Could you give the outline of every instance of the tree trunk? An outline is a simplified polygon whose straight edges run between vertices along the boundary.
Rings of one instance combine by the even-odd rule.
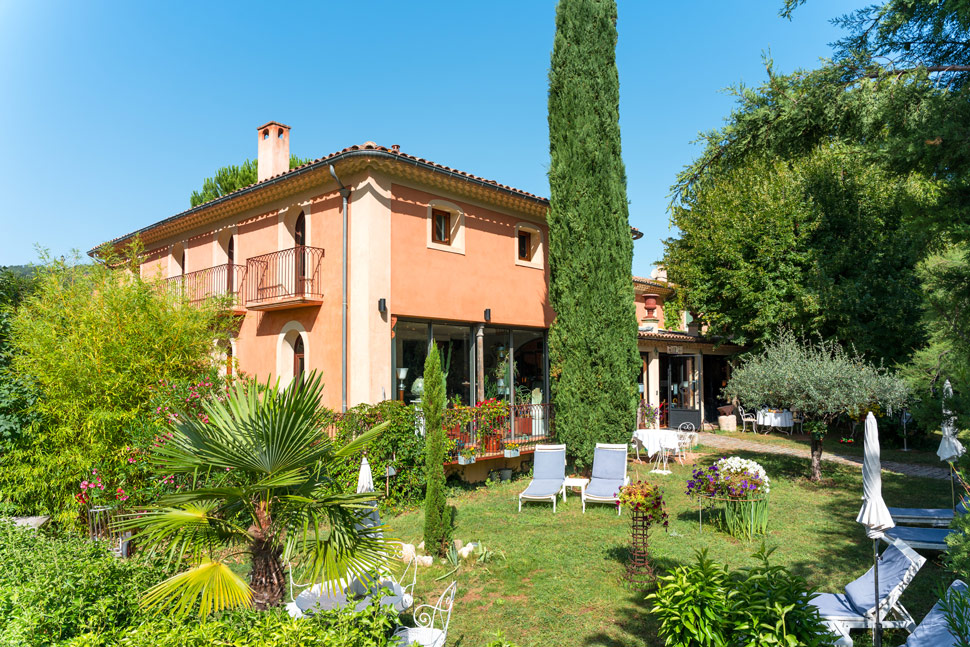
[[[816,482],[821,481],[822,438],[816,438],[814,434],[811,440],[811,481]]]
[[[255,522],[250,528],[253,539],[250,547],[252,553],[250,579],[250,586],[253,597],[253,605],[258,611],[281,605],[285,593],[285,576],[282,564],[282,550],[272,533],[270,518],[265,505],[258,503]]]

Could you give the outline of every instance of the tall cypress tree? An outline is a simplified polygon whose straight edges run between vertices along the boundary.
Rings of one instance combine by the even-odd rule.
[[[422,410],[424,419],[426,438],[426,487],[424,531],[425,547],[430,554],[444,556],[447,544],[451,538],[451,516],[446,500],[444,467],[446,438],[442,422],[442,414],[445,406],[446,392],[437,344],[433,343],[424,364],[424,390],[422,396]]]
[[[591,464],[595,442],[627,442],[636,420],[636,377],[639,365],[632,273],[632,249],[619,130],[619,82],[615,59],[617,10],[615,0],[560,0],[557,8],[556,31],[549,78],[550,185],[551,205],[549,215],[550,300],[556,315],[549,342],[553,367],[557,433],[582,467]]]

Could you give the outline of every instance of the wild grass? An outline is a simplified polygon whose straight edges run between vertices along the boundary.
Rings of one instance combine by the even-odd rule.
[[[550,504],[528,503],[517,513],[517,494],[526,487],[527,478],[452,495],[449,502],[457,508],[455,538],[480,542],[500,554],[485,566],[466,562],[457,574],[435,581],[453,569],[445,562],[419,571],[416,598],[418,604],[434,601],[447,584],[456,577],[459,587],[449,633],[449,646],[482,647],[499,631],[522,647],[587,646],[634,647],[663,645],[643,592],[630,590],[623,581],[630,540],[628,510],[618,517],[612,505],[591,505],[583,515],[579,494],[570,494],[554,515]],[[803,576],[821,590],[838,591],[870,567],[872,545],[856,520],[862,490],[861,469],[826,463],[822,484],[807,482],[808,459],[738,452],[763,464],[772,481],[767,545],[777,547],[772,560]],[[667,531],[655,527],[650,536],[651,558],[657,573],[694,560],[694,552],[705,548],[711,557],[733,567],[751,566],[760,540],[742,543],[706,523],[700,531],[696,507],[684,492],[691,467],[674,464],[669,476],[648,473],[650,467],[629,463],[631,476],[663,485],[671,521]],[[884,496],[889,505],[946,507],[951,499],[948,482],[883,473]],[[935,601],[936,586],[954,579],[940,567],[938,555],[928,554],[929,560],[901,600],[919,621]],[[421,542],[422,511],[412,511],[387,520],[395,536],[411,544]],[[887,634],[886,645],[899,645],[906,639],[899,632]],[[724,454],[699,455],[698,464],[707,465]],[[864,634],[856,644],[867,644]]]

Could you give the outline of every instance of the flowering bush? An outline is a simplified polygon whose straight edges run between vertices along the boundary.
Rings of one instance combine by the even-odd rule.
[[[520,449],[520,443],[513,441],[509,441],[504,443],[504,449],[507,450],[512,451]]]
[[[770,480],[762,466],[757,462],[737,457],[721,458],[708,468],[695,468],[687,485],[687,494],[693,496],[709,496],[735,498],[747,498],[751,495],[767,495],[770,491]]]
[[[621,487],[618,493],[618,506],[629,506],[633,511],[645,516],[649,524],[660,524],[667,529],[669,523],[661,488],[645,481],[639,481]]]
[[[687,494],[696,497],[708,497],[716,499],[725,499],[720,520],[723,528],[734,537],[747,538],[766,532],[768,518],[767,513],[767,496],[770,491],[770,480],[762,466],[754,461],[732,456],[727,458],[722,458],[706,469],[696,468],[687,484]]]

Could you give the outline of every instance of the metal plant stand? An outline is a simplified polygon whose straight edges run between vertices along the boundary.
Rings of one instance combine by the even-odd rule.
[[[645,588],[655,580],[655,576],[652,567],[649,562],[648,549],[648,535],[651,523],[649,516],[639,511],[633,510],[631,516],[632,541],[630,559],[627,570],[627,579],[632,586],[639,589]]]

